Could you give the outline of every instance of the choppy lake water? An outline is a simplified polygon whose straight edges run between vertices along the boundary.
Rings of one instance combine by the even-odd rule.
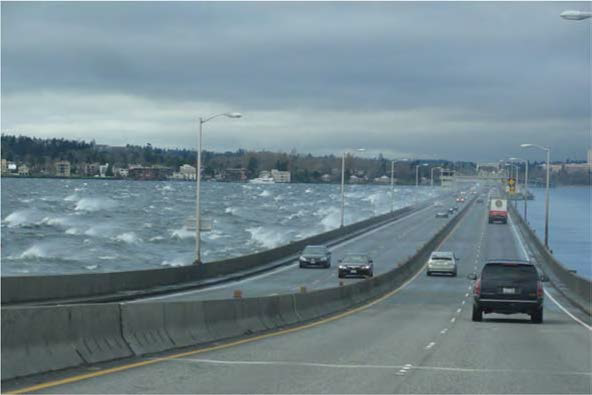
[[[101,180],[33,179],[2,178],[1,183],[1,275],[10,275],[129,270],[190,264],[194,260],[195,234],[193,229],[195,208],[195,184],[187,182],[153,182]],[[213,230],[202,234],[202,260],[211,261],[247,254],[281,245],[339,227],[340,186],[323,184],[274,184],[268,185],[204,182],[202,186],[202,217],[213,220]],[[345,224],[351,223],[390,211],[390,186],[365,185],[346,186]],[[439,188],[397,186],[395,190],[395,209],[437,196]]]

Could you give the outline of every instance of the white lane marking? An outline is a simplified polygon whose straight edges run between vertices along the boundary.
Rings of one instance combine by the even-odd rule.
[[[459,313],[461,312],[461,308],[459,308],[459,310],[458,308],[456,312]]]
[[[466,368],[438,366],[420,366],[382,365],[368,364],[364,365],[360,364],[336,364],[309,362],[275,361],[253,361],[200,359],[184,358],[175,358],[168,362],[183,362],[207,364],[232,365],[276,366],[301,367],[349,369],[381,369],[396,370],[405,372],[409,369],[459,372],[476,373],[493,373],[497,372],[504,373],[511,373],[521,375],[528,373],[533,373],[547,375],[585,376],[590,377],[592,373],[587,371],[549,371],[521,369],[500,369]]]
[[[449,321],[452,323],[454,323],[456,320],[456,318],[454,317]]]
[[[215,286],[202,288],[203,289],[192,290],[176,293],[144,298],[135,301],[127,302],[123,302],[120,304],[133,303],[138,303],[149,300],[154,300],[172,298],[191,294],[195,294],[217,290],[235,286],[270,276],[292,269],[299,264],[295,263],[255,276],[246,278],[242,280],[230,282]],[[428,206],[411,214],[388,223],[363,234],[335,245],[329,248],[330,251],[348,244],[375,233],[387,227],[395,224],[406,219],[411,218],[426,210],[434,207]]]
[[[424,348],[427,350],[431,349],[436,343],[435,342],[431,342]]]
[[[565,313],[574,320],[578,323],[583,326],[590,331],[592,331],[592,326],[585,323],[570,312],[553,297],[548,291],[544,289],[544,294],[556,305]],[[510,224],[515,237],[516,238],[521,249],[524,257],[528,260],[528,254],[524,245],[521,235],[517,232],[511,215],[510,217]]]
[[[440,332],[441,334],[445,334],[448,330],[448,328],[445,328],[441,331]]]
[[[544,290],[545,295],[548,297],[565,313],[578,323],[580,324],[590,331],[592,331],[592,326],[589,325],[585,323],[571,313],[563,306],[546,290]]]
[[[405,364],[404,367],[404,369],[409,369],[414,365],[410,364]]]
[[[466,292],[465,297],[468,297],[469,295],[469,293],[467,293]]]
[[[462,305],[465,305],[466,301],[467,300],[463,300],[462,303]],[[468,295],[467,294],[467,296],[468,296]]]

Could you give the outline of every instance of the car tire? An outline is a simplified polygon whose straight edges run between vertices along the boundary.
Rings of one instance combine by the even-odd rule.
[[[452,273],[452,277],[457,277],[457,272],[456,271]]]
[[[426,275],[429,276],[431,276],[431,272],[430,271],[426,271]]]
[[[373,277],[373,271],[371,271],[368,273],[368,277]]]
[[[304,267],[303,263],[299,263],[299,267],[301,268],[305,268]]]
[[[533,323],[540,324],[543,322],[543,310],[542,308],[538,310],[535,313],[531,314],[531,320]]]
[[[481,322],[483,317],[483,311],[478,306],[474,305],[473,304],[472,317],[472,321],[477,322]]]
[[[342,272],[338,272],[338,278],[344,278],[344,274]]]

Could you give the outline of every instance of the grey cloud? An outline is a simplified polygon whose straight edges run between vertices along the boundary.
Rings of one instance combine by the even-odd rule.
[[[528,121],[538,126],[534,137],[563,142],[561,149],[571,156],[580,155],[581,146],[590,143],[575,132],[566,137],[564,131],[587,130],[590,116],[590,24],[563,21],[557,16],[564,8],[590,8],[587,3],[227,3],[2,3],[2,97],[25,92],[54,91],[84,95],[117,93],[150,99],[224,103],[247,112],[268,111],[341,111],[346,112],[405,111],[439,109],[461,114],[461,121],[478,123],[480,128],[472,133],[491,133],[502,123],[505,128],[496,132],[504,136],[529,132]],[[425,152],[426,142],[438,140],[436,156],[470,155],[455,142],[467,125],[458,125],[460,131],[434,123],[432,137],[407,135],[404,151]],[[306,143],[294,138],[293,145],[330,148],[336,136],[319,128],[314,142]],[[390,137],[389,131],[378,125],[372,145],[381,146],[379,136]],[[562,118],[561,133],[555,127]],[[400,131],[408,125],[392,125]],[[346,138],[355,142],[355,135]]]

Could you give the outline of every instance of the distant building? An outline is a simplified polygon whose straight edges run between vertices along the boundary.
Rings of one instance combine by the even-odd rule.
[[[8,167],[7,160],[5,159],[1,159],[1,169],[0,171],[3,175],[4,174],[8,172]]]
[[[103,165],[100,165],[99,168],[99,176],[103,178],[107,176],[107,172],[109,168],[109,164],[107,163]]]
[[[271,178],[271,172],[266,170],[264,170],[259,172],[259,178]]]
[[[130,168],[128,172],[129,178],[140,180],[164,180],[171,176],[173,172],[173,169],[167,167],[161,166],[156,166],[152,167],[138,167]]]
[[[120,170],[119,168],[116,174],[117,174],[122,178],[127,178],[129,175],[129,170],[127,169],[121,168]]]
[[[86,163],[84,166],[84,175],[87,176],[94,176],[98,174],[99,174],[99,170],[100,164],[98,163]]]
[[[55,171],[55,175],[59,177],[70,177],[71,167],[70,162],[66,160],[62,160],[54,163]]]
[[[12,162],[7,162],[7,169],[9,173],[16,173],[17,171],[17,167],[16,163]]]
[[[179,167],[179,172],[185,180],[196,180],[196,176],[197,172],[196,173],[196,168],[190,165],[186,164],[183,165]]]
[[[374,181],[375,183],[384,184],[390,184],[390,177],[383,175],[383,176],[375,178]]]
[[[226,181],[239,181],[243,182],[247,180],[247,174],[248,170],[245,168],[228,168],[230,169],[225,169],[223,172],[223,180]]]
[[[24,165],[19,166],[18,169],[18,174],[21,176],[29,176],[30,174],[30,170],[28,166],[23,164]]]
[[[364,178],[356,176],[357,175],[351,175],[349,179],[350,183],[353,184],[360,184],[364,182],[365,181]]]
[[[325,174],[321,176],[321,181],[324,182],[331,182],[332,179],[331,175],[327,174]]]
[[[271,172],[271,176],[277,184],[278,183],[290,183],[291,181],[291,173],[288,171],[280,171],[276,169],[272,169]]]

